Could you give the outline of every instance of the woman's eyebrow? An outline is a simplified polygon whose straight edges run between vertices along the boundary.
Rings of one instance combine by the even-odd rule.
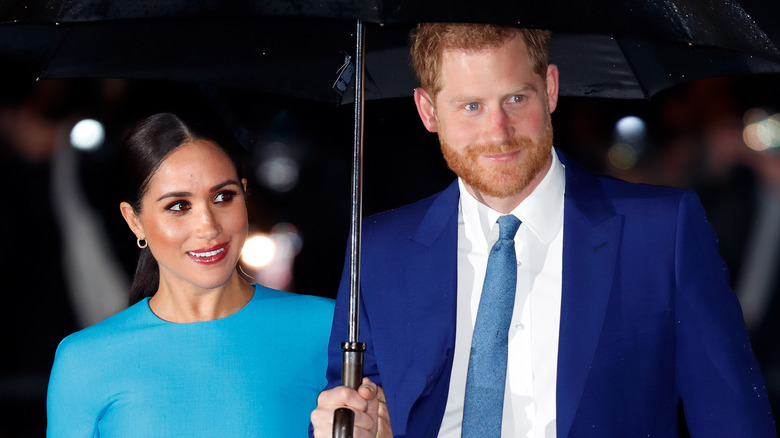
[[[191,197],[193,194],[190,192],[180,191],[182,192],[169,192],[164,194],[156,200],[159,201],[169,198]],[[221,189],[227,186],[235,185],[240,187],[240,185],[237,181],[233,180],[227,180],[223,182],[216,185],[211,188],[212,191],[216,191]]]
[[[230,185],[235,185],[240,187],[240,185],[237,181],[229,179],[223,182],[212,187],[212,190],[215,191]]]

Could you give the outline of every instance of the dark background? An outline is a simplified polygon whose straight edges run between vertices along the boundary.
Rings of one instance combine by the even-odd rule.
[[[131,278],[137,254],[136,241],[119,214],[116,147],[132,123],[154,112],[169,111],[224,127],[226,118],[196,86],[171,83],[113,80],[47,80],[32,84],[4,67],[0,82],[0,178],[5,193],[0,212],[2,291],[0,350],[0,438],[42,436],[45,429],[45,390],[54,352],[60,339],[80,328],[63,266],[64,236],[67,231],[52,200],[52,167],[73,123],[86,117],[102,121],[107,132],[104,147],[92,152],[76,151],[77,183],[105,232],[106,242],[127,279]],[[772,114],[780,111],[780,84],[777,76],[745,78],[716,78],[672,89],[644,101],[561,98],[553,117],[555,144],[591,170],[624,179],[696,190],[720,239],[721,251],[729,267],[735,287],[744,267],[752,232],[759,229],[758,207],[764,201],[758,196],[766,186],[780,191],[780,159],[776,150],[757,152],[747,148],[741,138],[746,111],[760,107]],[[291,267],[293,279],[283,289],[334,298],[343,266],[350,220],[353,107],[314,103],[280,96],[231,93],[225,95],[233,115],[225,134],[242,139],[250,184],[249,212],[252,230],[268,232],[276,223],[293,223],[304,242]],[[363,215],[403,205],[441,190],[455,178],[442,159],[436,136],[424,130],[410,97],[367,102],[365,109]],[[775,410],[780,409],[780,346],[778,342],[778,274],[769,279],[771,293],[762,315],[749,326],[753,345],[761,363]],[[299,164],[299,180],[294,188],[286,192],[273,191],[251,176],[273,142],[285,144],[287,153]],[[608,152],[617,141],[614,123],[627,114],[644,118],[647,134],[632,145],[639,151],[636,164],[623,170],[609,163]],[[756,18],[761,25],[780,15],[779,6],[745,3],[746,10],[763,8]]]
[[[752,152],[741,142],[742,114],[751,107],[777,107],[780,95],[775,78],[749,80],[713,79],[674,89],[650,101],[615,101],[581,98],[562,98],[553,117],[556,144],[589,169],[635,181],[665,184],[697,190],[720,237],[722,251],[734,276],[739,274],[748,234],[756,222],[753,210],[760,173],[741,162],[721,162],[729,171],[717,177],[708,174],[713,129],[731,127],[733,145],[764,160],[777,160],[777,151]],[[0,217],[4,248],[0,260],[4,272],[1,341],[4,358],[0,367],[0,412],[4,418],[0,436],[41,436],[45,422],[44,400],[47,378],[56,345],[61,338],[81,327],[76,322],[62,265],[62,228],[51,200],[51,166],[58,146],[31,159],[9,146],[5,138],[0,169],[6,194]],[[352,108],[302,102],[265,95],[240,111],[257,140],[257,148],[270,141],[283,141],[292,146],[300,164],[300,180],[295,188],[283,194],[266,188],[250,176],[250,219],[253,229],[267,231],[277,222],[293,223],[298,229],[304,243],[293,264],[293,281],[284,289],[307,294],[335,297],[345,257],[351,201]],[[76,93],[61,109],[36,103],[36,111],[53,126],[71,126],[77,118],[94,117],[106,124],[107,138],[102,150],[77,153],[79,183],[106,230],[110,245],[129,279],[133,271],[137,254],[134,237],[119,215],[115,148],[131,123],[145,115],[162,110],[215,118],[197,88],[175,84],[110,81],[49,81],[35,85],[33,92]],[[423,129],[411,99],[373,101],[366,103],[363,211],[366,215],[414,201],[442,189],[454,178],[441,157],[436,137]],[[614,124],[625,115],[641,116],[648,123],[643,150],[632,169],[614,169],[606,155],[614,141]],[[778,393],[775,296],[762,323],[752,330],[753,341],[774,398]],[[103,88],[122,88],[122,98],[106,103]],[[254,162],[252,151],[247,151],[249,168]]]

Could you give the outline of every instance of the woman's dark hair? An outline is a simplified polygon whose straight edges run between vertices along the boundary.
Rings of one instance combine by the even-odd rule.
[[[165,158],[174,150],[183,144],[197,140],[206,140],[218,144],[231,159],[237,172],[241,178],[241,168],[236,157],[212,136],[203,133],[200,126],[186,124],[176,115],[169,113],[158,113],[141,120],[132,127],[121,146],[120,157],[122,172],[122,200],[130,204],[137,215],[142,212],[141,201],[148,190],[150,179]],[[131,284],[129,298],[130,305],[137,303],[144,298],[153,296],[159,285],[159,267],[148,247],[141,250],[133,280]]]

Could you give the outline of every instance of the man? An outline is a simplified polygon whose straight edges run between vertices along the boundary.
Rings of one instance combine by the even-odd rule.
[[[683,403],[687,427],[694,436],[776,436],[764,385],[715,238],[695,194],[674,189],[635,185],[586,173],[553,148],[550,114],[557,105],[558,69],[547,62],[548,32],[469,24],[423,24],[412,35],[412,58],[422,86],[413,96],[423,123],[429,131],[438,133],[445,159],[459,179],[444,191],[420,202],[366,219],[363,231],[360,336],[366,347],[363,387],[356,391],[340,386],[341,342],[347,339],[347,276],[342,280],[331,339],[328,389],[321,394],[312,417],[314,436],[329,436],[333,409],[346,405],[356,411],[355,436],[388,435],[415,437],[500,436],[507,437],[613,437],[678,436],[678,404]],[[494,368],[501,387],[497,421],[480,410],[476,427],[492,428],[492,432],[474,432],[471,410],[487,406],[486,397],[472,403],[471,387],[477,373],[470,363],[484,345],[482,334],[477,335],[482,299],[487,294],[489,253],[508,214],[521,220],[513,241],[511,277],[515,293],[509,329],[491,337],[504,341],[506,368]]]

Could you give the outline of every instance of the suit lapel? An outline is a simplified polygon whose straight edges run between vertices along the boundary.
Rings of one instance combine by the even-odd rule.
[[[566,188],[564,212],[563,267],[561,319],[558,355],[557,394],[557,435],[563,437],[568,435],[588,374],[601,331],[619,250],[623,221],[623,216],[616,215],[597,178],[585,172],[561,156],[566,168]]]
[[[433,385],[444,377],[448,386],[454,345],[454,333],[450,328],[456,326],[457,260],[457,235],[458,187],[456,181],[436,197],[419,225],[416,236],[407,243],[405,266],[404,285],[392,293],[398,298],[387,304],[396,308],[392,315],[404,315],[405,324],[392,324],[398,331],[393,337],[400,341],[398,347],[407,350],[407,354],[399,355],[393,360],[405,362],[393,364],[393,384],[398,389],[393,391],[397,396],[395,403],[398,409],[398,416],[392,419],[394,434],[405,434],[410,413],[415,402],[430,391]],[[446,391],[431,394],[433,406],[441,406],[442,415],[447,395]],[[429,418],[425,421],[437,421]]]

